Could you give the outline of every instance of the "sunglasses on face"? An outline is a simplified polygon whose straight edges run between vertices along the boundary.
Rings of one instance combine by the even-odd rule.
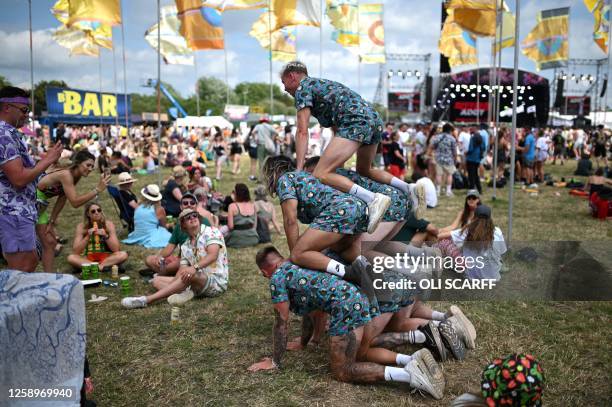
[[[21,111],[22,114],[28,114],[30,110],[30,108],[26,106],[25,107],[21,107],[10,103],[8,105],[17,109]]]
[[[192,200],[185,200],[180,203],[184,206],[192,206],[196,205],[196,202]]]
[[[184,217],[185,222],[186,221],[189,221],[197,218],[198,216],[198,214],[197,213],[194,213],[190,214]]]
[[[92,209],[88,212],[93,215],[94,214],[98,213],[102,213],[102,209]]]

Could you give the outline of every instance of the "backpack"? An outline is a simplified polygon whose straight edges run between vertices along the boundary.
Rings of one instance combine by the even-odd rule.
[[[458,171],[455,171],[455,172],[452,177],[452,189],[457,189],[457,190],[461,189],[465,189],[467,184],[468,183],[464,182],[464,178],[462,174]]]

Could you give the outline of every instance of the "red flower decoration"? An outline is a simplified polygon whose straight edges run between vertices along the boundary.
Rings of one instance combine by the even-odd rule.
[[[511,377],[510,373],[507,369],[503,369],[502,371],[502,375],[504,379],[509,379]]]
[[[493,364],[498,365],[502,363],[502,360],[500,359],[495,359],[493,362]]]
[[[518,381],[522,383],[524,383],[526,379],[525,378],[524,374],[521,372],[517,374],[516,379]]]
[[[525,358],[522,358],[521,360],[521,364],[527,368],[530,368],[531,365],[529,360]]]
[[[509,360],[508,362],[508,366],[511,367],[512,367],[517,363],[513,360]]]
[[[515,380],[511,380],[508,384],[508,388],[510,389],[514,389],[512,388],[516,387],[516,382]]]
[[[494,399],[491,397],[487,397],[486,400],[487,405],[490,407],[495,407],[496,404],[495,403]]]

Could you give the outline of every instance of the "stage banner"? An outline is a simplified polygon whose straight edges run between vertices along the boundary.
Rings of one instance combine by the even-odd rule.
[[[388,110],[394,112],[401,112],[418,113],[420,110],[420,92],[388,92]]]
[[[55,122],[90,124],[115,124],[118,117],[123,124],[127,109],[127,116],[131,117],[131,98],[128,94],[126,107],[124,94],[105,93],[83,90],[56,88],[50,87],[46,89],[46,99],[49,119]]]
[[[249,105],[232,105],[228,104],[225,105],[224,114],[229,120],[246,120],[248,116],[249,110]]]

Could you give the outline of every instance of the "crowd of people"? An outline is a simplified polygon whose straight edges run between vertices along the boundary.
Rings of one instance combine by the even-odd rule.
[[[453,305],[445,312],[432,309],[418,289],[395,289],[385,283],[438,277],[448,271],[468,280],[500,280],[505,246],[502,230],[494,224],[492,209],[483,202],[483,189],[494,181],[502,188],[508,176],[512,143],[516,146],[516,180],[533,189],[547,180],[543,164],[564,164],[568,159],[587,160],[588,188],[600,193],[609,187],[610,130],[600,127],[587,131],[579,129],[520,129],[514,137],[504,128],[427,124],[383,123],[377,111],[360,96],[340,83],[309,77],[305,64],[291,61],[280,74],[286,91],[295,98],[296,124],[273,124],[264,118],[252,126],[232,129],[164,127],[159,135],[152,126],[77,126],[62,124],[52,129],[41,127],[27,140],[20,131],[29,113],[29,94],[12,86],[0,90],[0,244],[9,268],[32,272],[41,258],[44,272],[55,272],[54,259],[63,241],[56,228],[67,200],[74,208],[83,207],[83,221],[76,225],[68,262],[77,274],[84,263],[97,262],[104,273],[116,265],[122,273],[129,256],[123,245],[137,245],[158,251],[135,261],[143,264],[142,274],[150,277],[154,293],[122,298],[121,305],[127,309],[142,308],[165,299],[175,307],[195,298],[220,296],[229,288],[230,260],[229,248],[244,248],[271,242],[271,233],[284,234],[288,248],[286,255],[274,245],[261,248],[253,260],[269,284],[275,316],[271,356],[249,367],[250,372],[281,368],[285,350],[298,351],[328,335],[330,339],[330,367],[336,380],[355,383],[402,382],[439,400],[444,397],[445,381],[440,362],[465,359],[468,350],[475,347],[476,327],[459,307]],[[530,355],[514,355],[486,368],[481,395],[462,395],[476,405],[494,405],[512,400],[528,405],[541,404],[543,374],[539,365]],[[467,189],[464,205],[450,225],[435,225],[426,219],[426,207],[436,207],[441,196],[452,197],[456,188]],[[97,197],[116,187],[114,198],[130,233],[120,241],[115,224],[108,219]],[[248,183],[236,183],[228,197],[219,192],[224,173],[239,174],[243,155],[250,157]],[[153,184],[131,191],[138,174],[169,173],[161,185]],[[303,317],[301,338],[288,340],[289,312]],[[78,194],[76,185],[98,168],[99,180],[91,191]],[[375,271],[374,266],[407,252],[412,262]],[[491,372],[518,365],[528,366],[528,370],[500,378]],[[393,351],[404,343],[423,347],[410,355]],[[344,168],[353,155],[357,156],[354,168]],[[487,384],[505,388],[504,392],[491,392]],[[309,129],[310,117],[316,118],[320,125]],[[481,263],[468,265],[468,258],[482,258]]]

